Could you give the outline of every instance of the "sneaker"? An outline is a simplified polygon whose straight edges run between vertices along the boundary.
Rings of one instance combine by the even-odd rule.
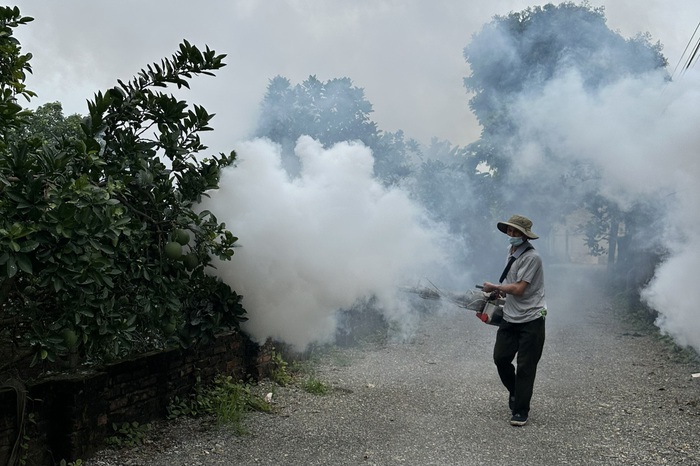
[[[512,394],[509,395],[509,400],[508,405],[511,412],[513,411],[515,403],[515,396]]]
[[[513,414],[512,419],[511,417],[510,424],[513,426],[523,426],[527,424],[528,418],[527,416],[519,414]]]

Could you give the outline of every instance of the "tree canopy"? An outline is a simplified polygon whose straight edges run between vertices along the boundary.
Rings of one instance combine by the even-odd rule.
[[[224,55],[183,42],[173,56],[148,66],[128,82],[119,80],[117,86],[94,95],[85,118],[63,117],[60,104],[48,104],[32,111],[22,109],[16,97],[34,95],[23,86],[31,55],[22,55],[12,28],[32,21],[14,8],[0,8],[2,62],[0,116],[5,130],[0,145],[0,348],[6,356],[0,370],[33,355],[33,363],[64,360],[70,356],[84,362],[100,362],[177,343],[188,345],[213,338],[214,333],[235,328],[245,319],[239,296],[225,284],[205,271],[213,257],[230,260],[237,238],[210,212],[197,210],[197,203],[206,192],[217,187],[220,169],[234,162],[235,152],[204,158],[196,156],[206,149],[198,134],[210,130],[212,115],[199,105],[191,106],[160,90],[168,86],[187,87],[195,75],[212,75],[224,65]]]
[[[396,184],[411,173],[411,153],[417,152],[417,143],[411,139],[406,139],[403,132],[385,133],[379,130],[377,124],[369,117],[373,111],[372,104],[366,99],[363,89],[354,86],[349,78],[337,78],[322,82],[315,76],[311,76],[303,82],[294,86],[287,78],[278,75],[270,81],[261,105],[261,114],[254,136],[267,138],[281,145],[285,167],[293,177],[299,173],[299,162],[293,152],[297,139],[304,134],[310,136],[327,146],[344,141],[359,141],[372,149],[375,157],[375,173],[385,184]]]
[[[593,90],[626,76],[645,73],[652,69],[667,67],[667,61],[661,52],[661,44],[651,44],[649,34],[642,34],[627,40],[607,26],[603,7],[594,8],[587,4],[578,5],[568,2],[559,5],[549,4],[529,8],[503,16],[497,16],[474,35],[463,51],[472,74],[464,79],[465,87],[474,94],[470,101],[470,107],[482,125],[486,134],[505,134],[510,128],[507,107],[514,97],[525,91],[533,92],[562,73],[572,69],[579,73],[588,89]]]
[[[529,143],[517,132],[521,124],[513,110],[518,99],[537,95],[548,84],[573,72],[579,79],[585,92],[594,97],[603,88],[624,79],[664,70],[667,65],[660,43],[652,44],[648,34],[640,34],[629,40],[608,28],[603,7],[595,8],[584,2],[580,5],[568,2],[557,5],[547,4],[496,17],[475,34],[463,51],[472,74],[464,79],[464,85],[473,95],[468,103],[482,126],[481,138],[467,148],[471,155],[488,166],[495,180],[508,188],[493,192],[495,205],[507,205],[518,199],[528,199],[529,208],[543,213],[541,220],[550,225],[562,220],[563,216],[583,206],[589,206],[599,225],[585,227],[594,235],[588,238],[592,253],[608,251],[599,241],[611,240],[610,229],[622,217],[602,217],[602,212],[615,212],[614,204],[602,209],[596,188],[599,180],[598,168],[581,154],[569,154],[564,158],[545,144],[542,148],[545,169],[528,174],[513,174],[513,165],[523,160],[523,149]],[[549,128],[540,128],[545,134]],[[611,256],[615,257],[614,244]],[[603,228],[609,233],[601,234]]]

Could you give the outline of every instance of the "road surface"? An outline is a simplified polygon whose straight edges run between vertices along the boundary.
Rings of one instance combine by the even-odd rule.
[[[511,427],[506,394],[490,358],[496,328],[483,324],[470,313],[453,306],[437,306],[424,313],[415,336],[408,341],[366,345],[327,353],[316,365],[315,376],[334,387],[330,395],[311,395],[295,387],[273,389],[277,414],[254,413],[245,424],[251,434],[239,438],[226,430],[200,429],[194,421],[181,421],[156,434],[153,444],[122,452],[102,452],[86,464],[91,466],[124,465],[176,466],[181,465],[539,465],[631,465],[700,464],[700,380],[690,376],[700,370],[697,361],[684,360],[652,330],[619,318],[620,314],[603,300],[591,268],[554,266],[546,270],[548,303],[547,336],[543,358],[539,366],[529,423],[523,427]]]

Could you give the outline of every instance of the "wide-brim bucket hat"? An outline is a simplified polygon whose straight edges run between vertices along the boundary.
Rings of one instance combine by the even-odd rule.
[[[509,226],[516,229],[522,232],[527,238],[532,239],[536,239],[540,237],[531,231],[533,223],[530,219],[521,215],[513,215],[508,221],[502,222],[497,222],[497,227],[501,232],[506,233],[508,225]]]

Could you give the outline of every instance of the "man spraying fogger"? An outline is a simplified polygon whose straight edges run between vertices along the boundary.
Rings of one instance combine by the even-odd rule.
[[[545,338],[545,326],[546,306],[543,267],[541,258],[530,242],[539,237],[531,231],[532,221],[522,215],[513,215],[509,220],[497,223],[497,228],[508,236],[510,244],[507,263],[498,284],[487,282],[483,283],[483,291],[495,297],[504,297],[503,319],[498,328],[493,355],[494,361],[500,378],[509,393],[509,407],[512,413],[510,424],[514,426],[524,426],[528,420],[537,366],[542,354]],[[516,365],[512,364],[517,354]]]

